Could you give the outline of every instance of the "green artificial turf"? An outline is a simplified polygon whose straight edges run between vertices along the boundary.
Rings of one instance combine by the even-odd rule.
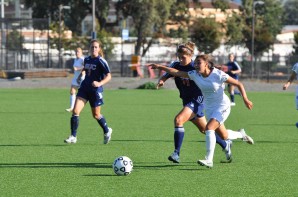
[[[297,196],[298,169],[298,130],[295,125],[298,119],[294,101],[294,93],[285,92],[281,93],[249,92],[249,97],[255,103],[252,112],[245,108],[240,96],[236,96],[236,106],[232,108],[231,114],[225,124],[227,128],[235,130],[244,127],[248,134],[254,138],[256,145],[250,145],[240,140],[234,140],[232,149],[234,161],[229,164],[219,163],[225,156],[220,147],[216,146],[213,170],[198,165],[196,161],[205,157],[205,137],[197,131],[196,127],[190,123],[185,124],[185,136],[180,157],[180,164],[173,164],[166,159],[173,152],[173,122],[175,115],[181,110],[181,103],[177,90],[105,90],[104,95],[105,104],[102,108],[102,113],[113,130],[112,141],[104,146],[102,132],[98,124],[92,117],[88,103],[80,116],[80,122],[77,144],[64,144],[63,140],[70,135],[70,113],[64,111],[69,105],[69,91],[65,89],[0,89],[1,102],[0,113],[0,190],[1,196],[153,196],[287,196]],[[134,171],[128,176],[118,176],[113,173],[112,164],[115,158],[122,155],[130,157],[134,164]]]

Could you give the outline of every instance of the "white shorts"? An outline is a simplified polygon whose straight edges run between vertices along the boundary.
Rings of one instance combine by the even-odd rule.
[[[80,86],[85,77],[84,75],[82,78],[81,76],[80,84],[77,83],[77,78],[73,77],[71,84],[71,86],[81,87]]]
[[[81,85],[77,83],[77,78],[73,78],[71,84],[71,86],[74,86],[79,87]]]
[[[218,106],[211,108],[206,108],[206,117],[208,122],[211,119],[215,119],[221,124],[223,124],[228,117],[230,113],[231,109],[230,105],[220,105],[222,106]]]

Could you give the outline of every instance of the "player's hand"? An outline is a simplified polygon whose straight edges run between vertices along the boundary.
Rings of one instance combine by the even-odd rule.
[[[244,99],[244,102],[247,108],[251,110],[253,108],[253,104],[250,100],[246,99]]]
[[[150,65],[151,69],[158,69],[159,65],[158,67],[158,64],[150,64],[149,67]]]
[[[102,86],[100,82],[96,81],[93,81],[92,84],[93,87],[98,87]]]
[[[159,81],[156,86],[156,89],[158,89],[164,85],[164,81]]]
[[[289,83],[286,83],[285,85],[284,83],[283,90],[287,90],[288,86],[289,88]]]

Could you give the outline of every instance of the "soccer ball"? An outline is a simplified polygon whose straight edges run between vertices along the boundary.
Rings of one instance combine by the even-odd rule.
[[[121,176],[125,175],[124,176],[128,175],[132,172],[133,168],[133,163],[131,159],[126,156],[121,156],[117,158],[114,161],[112,166],[115,173],[116,174]]]

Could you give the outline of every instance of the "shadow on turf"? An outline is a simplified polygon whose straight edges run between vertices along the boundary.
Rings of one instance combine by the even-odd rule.
[[[26,168],[30,169],[34,168],[38,169],[49,168],[93,168],[98,169],[96,168],[112,169],[112,165],[109,163],[0,163],[0,169],[3,168]],[[185,162],[182,164],[176,164],[172,163],[166,164],[164,162],[160,162],[150,163],[151,164],[150,166],[148,162],[138,162],[140,163],[134,165],[134,169],[149,170],[164,170],[165,168],[169,168],[169,170],[182,170],[186,171],[201,170],[205,170],[205,168],[201,168],[200,166],[196,167],[193,166],[196,166],[195,162]],[[88,174],[86,175],[82,175],[85,176],[114,176],[110,174]]]
[[[108,168],[110,169],[112,165],[107,163],[0,163],[0,168]]]
[[[66,144],[0,144],[0,147],[15,147],[30,146],[66,146]]]

